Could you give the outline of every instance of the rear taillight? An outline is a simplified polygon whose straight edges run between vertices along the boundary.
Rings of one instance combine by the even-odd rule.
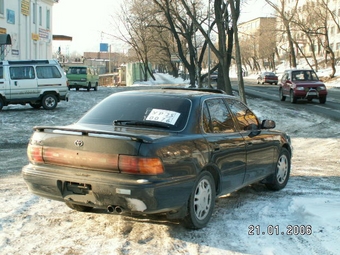
[[[118,164],[119,169],[122,173],[141,174],[147,174],[151,175],[162,174],[164,171],[163,165],[160,159],[158,158],[146,158],[131,156],[124,155],[120,155],[119,157]]]
[[[34,145],[29,144],[28,146],[27,153],[28,158],[31,163],[35,164],[40,163],[44,163],[43,154],[43,150],[42,146]]]
[[[60,165],[72,167],[79,167],[91,169],[105,170],[113,171],[111,170],[120,171],[121,173],[155,175],[164,173],[162,161],[158,158],[147,158],[123,155],[88,152],[75,152],[70,150],[58,148],[45,147],[29,144],[28,146],[27,153],[29,160],[32,164],[44,164]]]

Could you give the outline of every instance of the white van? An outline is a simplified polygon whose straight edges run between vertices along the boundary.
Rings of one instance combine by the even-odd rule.
[[[0,111],[5,106],[12,104],[20,104],[24,105],[28,103],[34,108],[39,109],[42,105],[45,110],[50,110],[55,108],[60,100],[68,101],[69,96],[67,79],[65,74],[59,63],[54,60],[23,60],[21,61],[0,61]]]

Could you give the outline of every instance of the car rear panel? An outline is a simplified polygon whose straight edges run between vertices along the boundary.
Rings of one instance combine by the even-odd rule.
[[[31,138],[28,150],[29,158],[36,157],[36,162],[32,162],[23,168],[23,177],[32,193],[52,199],[79,204],[91,207],[104,208],[111,206],[119,206],[125,210],[136,212],[151,213],[175,210],[185,204],[191,191],[194,175],[188,176],[184,173],[178,177],[172,175],[169,179],[169,174],[151,175],[122,173],[119,168],[118,160],[121,155],[138,155],[142,143],[145,151],[153,154],[152,143],[153,139],[162,137],[162,132],[152,132],[155,136],[139,136],[135,134],[130,136],[125,133],[101,131],[92,132],[85,129],[81,132],[74,127],[70,128],[53,129],[38,127]],[[40,153],[42,154],[42,160],[35,156]],[[164,165],[172,165],[168,161]]]

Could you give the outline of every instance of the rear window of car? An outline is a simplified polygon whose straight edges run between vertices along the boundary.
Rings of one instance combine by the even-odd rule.
[[[113,125],[114,121],[127,121],[154,122],[164,124],[168,126],[170,131],[181,131],[186,125],[191,108],[191,102],[189,99],[171,96],[139,95],[133,95],[116,93],[105,99],[93,108],[80,119],[77,123],[84,124]],[[143,125],[138,125],[138,127],[143,127]]]
[[[68,70],[67,74],[87,74],[87,67],[70,67]]]

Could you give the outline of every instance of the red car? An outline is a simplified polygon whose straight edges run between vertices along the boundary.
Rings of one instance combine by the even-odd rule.
[[[268,83],[272,85],[273,84],[277,85],[278,83],[278,77],[275,73],[271,72],[264,72],[260,74],[257,79],[257,84],[263,84]]]
[[[295,69],[286,70],[283,75],[281,79],[279,91],[279,96],[281,101],[285,101],[286,97],[290,97],[291,103],[296,103],[298,99],[306,99],[311,102],[314,99],[319,99],[320,104],[324,104],[326,102],[327,94],[327,89],[324,83],[320,81],[317,75],[313,70]]]

